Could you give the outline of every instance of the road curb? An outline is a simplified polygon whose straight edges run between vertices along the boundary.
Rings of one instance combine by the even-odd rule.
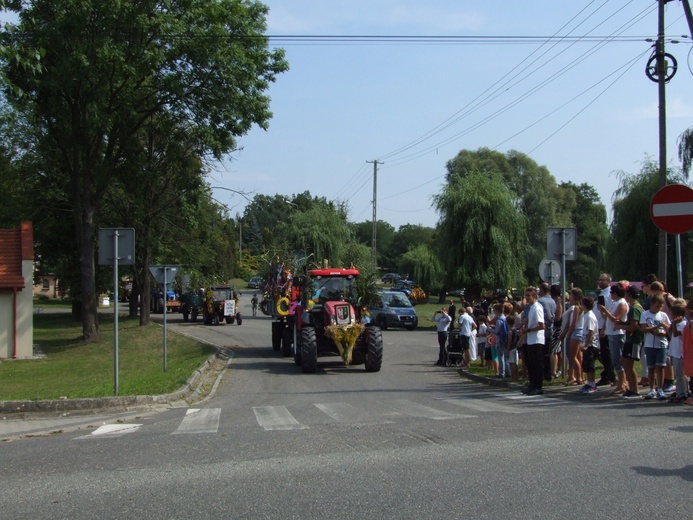
[[[459,369],[459,375],[465,379],[490,386],[520,391],[524,386],[524,382],[514,382],[507,380],[510,378],[501,378],[497,379],[486,376],[478,375],[467,371],[463,369]],[[574,393],[576,392],[576,387],[571,387],[557,386],[544,386],[543,389],[545,393],[565,394]]]
[[[197,402],[211,395],[217,388],[222,375],[233,360],[233,352],[229,349],[216,347],[216,352],[205,361],[191,376],[181,388],[169,394],[159,395],[118,396],[95,398],[86,398],[47,400],[28,400],[0,401],[0,414],[7,415],[41,413],[58,413],[80,411],[115,409],[127,410],[129,408],[168,404]]]

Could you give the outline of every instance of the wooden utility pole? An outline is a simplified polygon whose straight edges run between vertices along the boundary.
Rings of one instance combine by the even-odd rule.
[[[660,189],[667,185],[666,128],[666,101],[667,61],[665,53],[665,23],[664,19],[665,11],[665,5],[669,0],[658,0],[658,36],[655,49],[656,57],[658,91],[659,107],[659,187]],[[658,260],[658,278],[666,283],[667,277],[667,233],[659,229]]]
[[[373,203],[372,222],[373,226],[372,233],[372,266],[373,270],[377,270],[377,170],[378,164],[383,164],[376,160],[366,161],[373,164],[374,171],[373,172],[373,196],[372,205]]]

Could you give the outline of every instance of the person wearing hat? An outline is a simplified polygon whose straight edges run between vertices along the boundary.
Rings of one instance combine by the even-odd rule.
[[[617,322],[615,326],[626,331],[626,336],[621,359],[624,371],[628,389],[621,396],[626,399],[641,399],[638,386],[638,375],[634,363],[640,359],[641,346],[643,342],[643,334],[639,325],[641,315],[644,310],[638,300],[640,296],[640,292],[634,285],[629,285],[626,290],[625,299],[629,306],[627,317],[625,322]]]

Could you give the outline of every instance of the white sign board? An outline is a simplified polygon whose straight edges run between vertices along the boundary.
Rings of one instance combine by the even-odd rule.
[[[235,300],[231,299],[232,300],[225,300],[224,316],[231,316],[235,315]]]
[[[547,283],[552,284],[556,283],[560,280],[561,276],[561,263],[555,260],[550,260],[545,258],[541,262],[539,266],[539,274],[542,280]]]

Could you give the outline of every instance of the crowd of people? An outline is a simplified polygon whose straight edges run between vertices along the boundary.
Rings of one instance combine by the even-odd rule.
[[[454,303],[435,312],[433,319],[437,324],[439,355],[436,365],[446,364],[452,350],[460,354],[459,366],[466,367],[476,360],[493,371],[495,377],[527,382],[521,392],[530,395],[542,395],[544,382],[565,376],[565,384],[576,388],[582,394],[592,394],[601,389],[628,399],[653,399],[675,403],[693,404],[690,380],[693,376],[693,299],[686,301],[669,293],[655,275],[648,275],[640,284],[623,281],[613,282],[610,275],[604,273],[599,276],[597,299],[585,294],[581,288],[573,287],[565,297],[558,286],[544,283],[539,286],[526,288],[522,297],[512,298],[502,296],[490,302],[484,298],[473,303],[463,302],[458,312]],[[597,380],[597,361],[601,362],[601,371]],[[565,375],[560,369],[566,364]]]

